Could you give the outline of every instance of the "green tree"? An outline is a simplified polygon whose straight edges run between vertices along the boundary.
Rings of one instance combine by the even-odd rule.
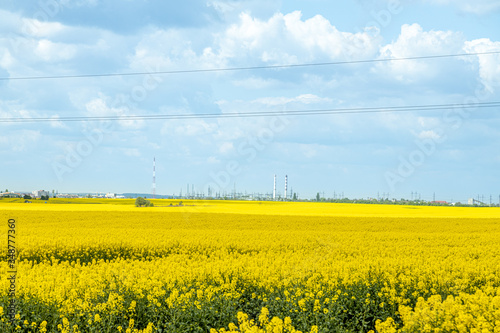
[[[297,199],[297,195],[295,192],[293,195],[293,200],[296,201]]]
[[[318,192],[316,196],[316,201],[318,201],[319,203],[320,199],[320,193]]]
[[[145,199],[142,197],[137,197],[135,203],[136,207],[141,207],[146,205],[146,199]]]
[[[28,200],[33,198],[29,195],[24,195],[24,197],[23,198]]]
[[[154,207],[154,204],[152,203],[148,200],[142,197],[138,197],[135,202],[136,207]]]

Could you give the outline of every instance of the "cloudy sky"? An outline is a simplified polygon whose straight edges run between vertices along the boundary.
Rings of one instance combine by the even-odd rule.
[[[186,193],[186,183],[206,193],[208,186],[218,191],[272,192],[274,173],[278,178],[278,192],[282,195],[286,173],[290,187],[304,199],[323,191],[328,198],[340,192],[349,197],[375,197],[384,193],[400,199],[418,191],[422,199],[463,200],[479,194],[498,202],[500,193],[500,107],[481,107],[500,100],[500,54],[483,54],[500,50],[500,3],[496,0],[431,0],[325,1],[211,0],[167,1],[67,0],[7,1],[0,4],[0,169],[2,190],[54,189],[63,192],[151,192],[153,156],[156,160],[157,194]],[[324,63],[345,62],[333,65],[118,76],[74,77],[92,74],[143,73]],[[412,112],[384,112],[293,116],[289,111],[377,108],[380,112],[407,106],[419,106]],[[230,114],[276,112],[264,117],[165,119],[129,119],[125,116]],[[356,61],[458,54],[475,54],[458,57],[352,63]],[[103,117],[115,117],[113,121],[63,121],[68,117]],[[422,110],[424,105],[459,105],[451,109]],[[32,118],[49,118],[49,121],[27,122]],[[11,118],[24,118],[22,122],[4,122]]]

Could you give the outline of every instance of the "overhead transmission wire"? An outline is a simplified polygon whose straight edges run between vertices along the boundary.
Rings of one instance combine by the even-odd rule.
[[[9,77],[0,77],[0,81],[29,80],[60,79],[83,78],[109,77],[126,76],[158,75],[171,74],[199,73],[218,72],[240,71],[247,70],[272,69],[297,68],[304,67],[327,66],[350,64],[375,63],[395,61],[402,61],[443,58],[462,57],[482,55],[489,55],[500,54],[500,51],[489,51],[487,52],[466,53],[458,54],[432,55],[408,57],[358,60],[354,60],[331,62],[305,63],[299,64],[269,65],[242,67],[214,68],[202,69],[189,69],[181,70],[159,71],[138,72],[120,73],[81,74],[77,75],[63,75],[41,76]]]
[[[224,113],[194,114],[176,114],[170,115],[166,114],[154,115],[127,115],[105,116],[86,116],[64,117],[17,118],[1,118],[0,123],[17,123],[58,121],[65,122],[92,121],[115,121],[138,120],[171,120],[194,119],[219,118],[245,118],[258,117],[281,116],[325,115],[350,114],[392,113],[430,111],[443,110],[479,108],[489,108],[500,107],[500,101],[495,102],[472,103],[452,104],[442,104],[403,106],[374,107],[354,108],[320,109],[300,110],[264,111]]]
[[[57,121],[69,122],[82,121],[96,121],[109,120],[113,121],[126,120],[136,120],[179,119],[226,118],[261,117],[283,115],[293,116],[308,115],[337,114],[351,114],[397,112],[426,111],[460,108],[479,108],[496,107],[500,106],[500,102],[491,102],[487,103],[449,104],[405,106],[374,107],[356,108],[330,109],[295,110],[255,112],[247,112],[199,114],[147,115],[94,116],[66,117],[14,118],[0,118],[0,123],[38,122]],[[62,79],[101,77],[134,76],[147,75],[216,72],[249,70],[291,68],[351,64],[429,59],[459,57],[467,56],[500,54],[500,51],[470,53],[420,56],[399,58],[358,60],[332,62],[310,63],[296,64],[222,68],[181,70],[141,72],[123,73],[114,73],[46,76],[14,77],[0,77],[0,81],[23,80]]]

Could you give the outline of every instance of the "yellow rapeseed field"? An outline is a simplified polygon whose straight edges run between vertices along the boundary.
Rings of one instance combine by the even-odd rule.
[[[16,245],[18,252],[15,319],[8,314],[9,300],[8,262],[4,259],[0,266],[0,332],[324,332],[500,332],[500,208],[429,207],[314,203],[211,201],[184,201],[182,206],[177,206],[178,201],[153,200],[155,207],[136,208],[132,200],[52,200],[48,203],[32,203],[0,202],[1,244],[7,253],[8,218],[15,218],[17,222]]]

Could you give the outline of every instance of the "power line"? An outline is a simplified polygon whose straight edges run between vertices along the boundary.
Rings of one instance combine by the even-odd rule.
[[[64,75],[42,76],[10,77],[0,77],[0,81],[27,80],[58,79],[85,78],[106,77],[129,76],[154,75],[174,74],[195,73],[220,72],[266,69],[301,68],[300,67],[328,66],[337,65],[352,64],[371,63],[397,61],[419,60],[426,59],[448,58],[468,56],[485,55],[500,54],[500,51],[492,51],[488,52],[467,53],[459,54],[433,55],[398,58],[382,59],[355,60],[332,62],[309,63],[297,64],[275,65],[240,67],[221,68],[201,69],[191,69],[181,70],[161,71],[141,72],[119,73],[83,74],[79,75]]]
[[[321,109],[299,110],[275,111],[266,111],[222,113],[198,114],[180,114],[168,115],[164,114],[158,115],[128,115],[106,116],[86,116],[64,117],[57,118],[51,117],[29,118],[0,118],[0,123],[17,123],[58,121],[65,122],[92,121],[101,121],[105,120],[112,121],[141,120],[169,120],[192,119],[217,118],[243,118],[258,117],[281,116],[327,115],[344,114],[362,114],[377,113],[400,112],[432,111],[441,110],[446,110],[458,108],[466,109],[475,108],[485,108],[500,107],[500,102],[485,102],[483,103],[451,104],[417,105],[411,106],[398,106],[376,107],[354,108]]]

